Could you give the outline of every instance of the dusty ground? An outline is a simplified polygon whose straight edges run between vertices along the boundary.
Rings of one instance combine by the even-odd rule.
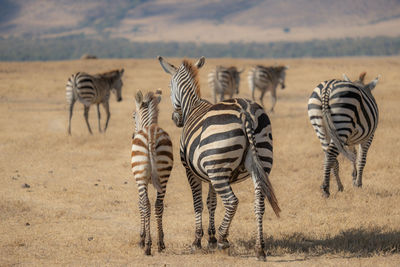
[[[256,223],[253,211],[253,186],[250,179],[233,187],[240,201],[239,207],[231,228],[230,240],[233,245],[228,253],[209,253],[205,250],[192,255],[189,248],[194,236],[194,216],[191,193],[178,156],[179,130],[170,121],[171,107],[168,90],[169,76],[164,73],[156,60],[128,60],[113,60],[15,63],[0,62],[0,73],[0,265],[74,265],[123,266],[152,265],[156,266],[221,265],[258,265],[253,252]],[[276,63],[289,64],[285,91],[280,91],[275,113],[271,115],[274,140],[274,165],[271,178],[283,212],[280,219],[275,218],[271,209],[267,206],[264,226],[270,265],[283,266],[293,265],[312,266],[330,265],[393,266],[400,264],[400,169],[400,122],[399,57],[391,58],[371,58],[260,60],[209,59],[200,74],[203,97],[211,99],[205,76],[216,64],[233,65],[246,68],[241,84],[241,96],[249,97],[246,75],[250,66],[256,63],[268,65]],[[319,189],[321,183],[323,155],[318,141],[307,118],[307,99],[314,87],[321,81],[332,78],[340,78],[343,72],[354,79],[361,71],[368,71],[367,79],[371,80],[378,74],[383,75],[374,93],[380,109],[380,122],[368,156],[363,190],[354,189],[351,184],[351,165],[343,157],[339,158],[342,178],[345,188],[343,193],[336,193],[336,185],[332,182],[330,199],[322,199]],[[153,248],[153,256],[146,257],[137,245],[139,238],[139,218],[136,185],[130,172],[130,145],[133,128],[134,93],[137,89],[151,90],[162,88],[164,95],[161,105],[160,125],[172,135],[176,160],[168,186],[164,218],[166,250],[162,255]],[[82,105],[76,105],[72,125],[72,136],[67,136],[67,114],[65,100],[65,83],[71,73],[82,70],[92,73],[125,67],[123,101],[118,103],[112,97],[110,126],[106,134],[98,134],[95,108],[91,108],[90,119],[94,135],[89,135],[84,122]],[[219,200],[217,210],[217,225],[221,220],[223,211]],[[152,219],[152,235],[156,245],[155,225]],[[208,216],[205,208],[203,220],[206,230]],[[179,64],[180,60],[171,58],[172,63]],[[264,102],[269,106],[268,95]],[[155,190],[150,190],[153,200]]]

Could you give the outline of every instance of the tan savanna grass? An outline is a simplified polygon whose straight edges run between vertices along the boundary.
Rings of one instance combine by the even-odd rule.
[[[168,87],[170,76],[164,73],[156,59],[143,60],[126,59],[84,61],[0,63],[0,180],[0,265],[157,265],[185,266],[190,265],[257,265],[253,252],[256,225],[253,209],[253,186],[250,180],[232,186],[240,202],[230,233],[231,249],[226,253],[209,253],[206,249],[195,254],[190,254],[190,245],[194,238],[194,216],[191,191],[179,158],[179,142],[180,130],[171,121],[171,106]],[[400,57],[386,58],[288,59],[276,60],[207,59],[205,67],[198,72],[203,97],[211,100],[211,94],[207,84],[207,74],[217,64],[246,67],[240,86],[240,96],[249,98],[247,72],[252,64],[289,64],[285,91],[279,90],[275,114],[270,114],[274,141],[274,164],[271,177],[282,211],[281,218],[277,219],[268,204],[264,218],[264,230],[268,253],[267,261],[274,265],[396,265],[400,263],[400,156],[400,104]],[[367,160],[362,189],[353,188],[351,182],[351,164],[340,155],[339,160],[344,192],[338,194],[335,181],[331,180],[331,197],[325,200],[321,195],[323,153],[307,116],[307,99],[316,85],[325,79],[340,78],[343,72],[353,79],[362,71],[367,71],[367,80],[383,75],[374,92],[380,111],[380,121]],[[166,252],[157,253],[155,220],[152,216],[153,256],[146,257],[138,246],[139,236],[139,217],[136,186],[130,171],[130,146],[133,127],[134,93],[139,89],[146,91],[162,88],[163,96],[160,106],[160,124],[173,138],[175,163],[167,189],[164,217]],[[90,120],[94,135],[89,135],[84,121],[82,104],[76,104],[72,121],[72,136],[67,135],[67,111],[65,101],[65,84],[70,74],[79,71],[94,73],[102,72],[117,68],[125,68],[123,94],[123,102],[117,103],[112,95],[110,124],[106,134],[98,134],[96,108],[91,107]],[[218,226],[223,216],[223,208],[219,199],[215,218]],[[205,205],[203,223],[205,233],[208,226],[208,213]],[[177,66],[182,59],[169,59]],[[267,108],[270,104],[268,94],[264,100]],[[155,200],[154,189],[150,189],[151,199]],[[208,190],[203,184],[204,201]],[[203,246],[207,244],[205,235]]]

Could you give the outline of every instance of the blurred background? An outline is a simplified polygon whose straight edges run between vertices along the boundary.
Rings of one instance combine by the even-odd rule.
[[[153,58],[159,54],[171,57],[196,57],[202,55],[209,57],[259,58],[324,57],[347,56],[377,56],[400,55],[400,0],[338,0],[334,1],[322,0],[202,0],[80,0],[0,0],[0,60],[53,60],[76,59],[86,54],[102,58]]]

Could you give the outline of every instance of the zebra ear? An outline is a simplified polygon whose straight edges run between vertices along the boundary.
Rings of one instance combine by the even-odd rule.
[[[198,69],[202,67],[205,63],[205,57],[203,56],[200,58],[199,58],[195,64],[195,65]]]
[[[367,88],[372,91],[376,86],[380,77],[381,77],[381,75],[377,75],[379,76],[377,77],[371,82],[367,85]]]
[[[347,75],[343,73],[343,79],[348,82],[352,82],[351,81],[347,76]]]
[[[139,90],[136,94],[135,98],[136,102],[137,108],[139,108],[141,103],[142,103],[143,99],[143,95],[141,91]]]
[[[159,61],[162,68],[163,68],[166,73],[173,75],[177,70],[177,68],[173,65],[169,63],[166,60],[165,61],[163,57],[159,56],[157,57]]]
[[[286,70],[288,70],[290,66],[289,65],[285,65],[284,68]]]
[[[245,69],[243,68],[242,68],[239,70],[238,71],[239,74],[243,73]]]
[[[359,76],[359,81],[364,84],[364,80],[366,75],[366,72],[362,72]]]
[[[121,78],[124,72],[124,69],[122,68],[119,73],[120,73]]]
[[[157,102],[160,103],[161,101],[162,95],[161,97],[162,93],[161,89],[157,89],[155,94],[156,96]]]

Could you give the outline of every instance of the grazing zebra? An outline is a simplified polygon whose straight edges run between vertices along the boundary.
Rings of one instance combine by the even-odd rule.
[[[139,207],[141,218],[141,222],[140,235],[141,239],[139,245],[145,248],[145,255],[151,255],[150,215],[150,202],[148,196],[148,184],[151,182],[157,191],[157,195],[155,205],[155,216],[157,221],[158,233],[158,251],[165,249],[162,222],[162,217],[164,208],[163,203],[167,184],[173,164],[173,158],[172,143],[168,134],[157,125],[158,119],[158,104],[161,99],[161,91],[157,91],[155,94],[151,92],[143,96],[140,90],[136,95],[136,112],[134,113],[135,125],[135,131],[132,142],[132,152],[131,157],[132,171],[138,187],[139,201]]]
[[[222,66],[217,66],[213,71],[209,73],[208,78],[209,87],[211,88],[213,97],[215,104],[217,101],[217,94],[221,95],[220,96],[220,101],[224,101],[224,95],[229,95],[229,98],[232,98],[234,93],[239,94],[240,75],[244,70],[242,69],[238,71],[236,67],[231,67],[227,68]]]
[[[204,65],[205,57],[200,58],[194,65],[186,60],[178,68],[165,61],[162,57],[158,57],[162,68],[171,75],[171,98],[174,111],[173,118],[178,127],[183,127],[180,145],[180,154],[182,163],[186,170],[187,177],[192,190],[196,227],[193,249],[201,249],[201,240],[203,235],[202,220],[203,203],[202,198],[202,182],[209,183],[207,205],[209,212],[208,244],[210,249],[215,249],[217,245],[221,249],[229,248],[228,236],[229,228],[238,206],[238,200],[231,188],[231,184],[239,182],[251,176],[255,186],[255,212],[258,229],[257,233],[256,252],[258,259],[265,260],[262,220],[265,208],[263,200],[267,197],[275,213],[279,217],[280,208],[269,178],[273,159],[271,125],[268,117],[260,105],[252,101],[240,98],[236,98],[220,102],[214,105],[201,98],[197,72]],[[214,220],[214,215],[217,203],[216,194],[221,197],[225,210],[224,218],[218,230],[218,242],[215,236],[216,232]]]
[[[321,143],[323,151],[325,152],[324,169],[324,179],[321,188],[325,197],[329,197],[329,191],[330,173],[332,169],[337,181],[339,191],[343,191],[343,186],[339,177],[339,164],[336,158],[339,153],[343,153],[353,163],[353,185],[357,187],[362,187],[362,177],[363,171],[366,161],[367,152],[371,144],[378,122],[378,108],[375,100],[371,92],[375,87],[380,76],[368,84],[364,84],[364,80],[366,73],[360,73],[359,80],[352,82],[344,74],[344,80],[337,80],[335,79],[322,82],[313,90],[308,102],[308,114],[312,125]],[[354,148],[358,144],[358,151]]]
[[[255,89],[258,88],[261,92],[260,98],[260,102],[264,108],[263,100],[264,94],[269,90],[271,94],[271,101],[272,105],[270,111],[273,112],[277,99],[277,95],[276,88],[280,83],[282,91],[285,87],[285,81],[287,66],[267,67],[258,65],[249,70],[248,79],[249,87],[251,91],[253,101],[255,101]]]
[[[69,118],[68,133],[71,134],[71,119],[72,117],[74,104],[78,99],[84,106],[84,116],[90,135],[92,132],[88,119],[89,108],[91,104],[97,104],[98,126],[100,132],[102,132],[100,124],[100,111],[99,106],[101,103],[106,111],[107,117],[104,129],[104,133],[106,131],[110,117],[109,104],[110,91],[116,94],[117,100],[118,102],[122,100],[121,91],[123,84],[121,79],[125,69],[115,70],[99,74],[92,75],[82,72],[75,73],[68,79],[66,87],[66,99],[69,106]]]

